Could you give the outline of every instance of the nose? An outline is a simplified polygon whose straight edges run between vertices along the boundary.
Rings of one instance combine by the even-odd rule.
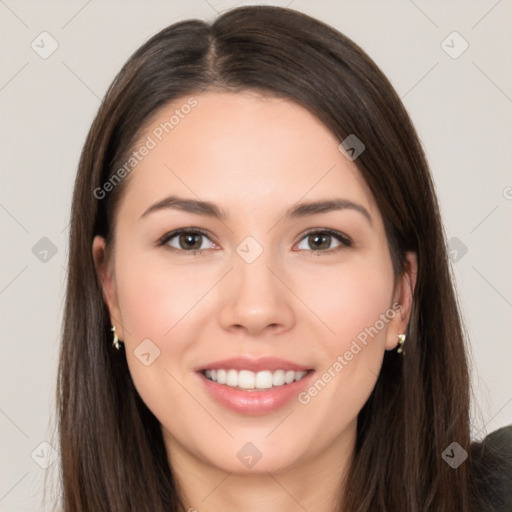
[[[220,312],[220,323],[224,329],[232,332],[243,331],[250,336],[262,336],[269,330],[275,334],[289,330],[293,327],[295,320],[295,314],[292,306],[293,294],[287,286],[285,273],[279,271],[275,262],[271,261],[264,251],[256,261],[249,263],[236,256],[232,270],[222,286],[221,293],[222,306]]]

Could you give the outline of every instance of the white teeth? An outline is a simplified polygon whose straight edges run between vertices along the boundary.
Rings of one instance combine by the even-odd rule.
[[[240,388],[245,389],[254,389],[256,380],[254,372],[249,371],[245,370],[241,370],[238,374],[237,384]]]
[[[272,385],[275,386],[281,386],[285,384],[285,378],[286,372],[283,370],[276,370],[272,375]]]
[[[295,372],[295,381],[299,381],[300,380],[305,376],[307,372],[306,371],[303,371],[299,372]]]
[[[269,389],[273,387],[278,387],[301,380],[307,373],[306,371],[297,371],[279,369],[273,372],[267,370],[258,372],[254,372],[247,370],[242,370],[238,371],[233,369],[214,369],[210,370],[206,370],[204,374],[208,379],[218,383],[227,385],[231,387],[237,387],[248,390],[255,389]]]
[[[256,379],[255,388],[258,389],[268,389],[272,388],[272,372],[268,371],[261,371],[257,373],[256,374]]]
[[[226,377],[226,385],[233,387],[239,386],[238,385],[238,373],[236,370],[230,369],[231,370],[227,370]]]
[[[217,382],[220,384],[226,384],[226,370],[220,369],[218,370],[217,371]],[[211,377],[212,377],[213,380],[213,374]]]
[[[295,372],[293,371],[287,371],[285,376],[285,380],[286,384],[289,384],[293,382],[295,378]]]

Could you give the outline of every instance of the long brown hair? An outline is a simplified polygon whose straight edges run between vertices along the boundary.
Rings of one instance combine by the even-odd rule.
[[[72,204],[67,291],[57,393],[62,474],[62,496],[64,512],[185,511],[169,464],[158,421],[135,390],[124,355],[112,348],[109,315],[91,256],[94,235],[103,235],[111,245],[116,204],[125,187],[125,179],[102,199],[93,192],[110,180],[132,149],[142,127],[159,108],[174,100],[209,90],[243,91],[250,90],[295,101],[317,116],[341,141],[354,133],[366,147],[355,163],[373,193],[385,223],[395,274],[404,272],[406,250],[416,252],[419,265],[411,318],[407,330],[406,357],[387,351],[375,389],[359,414],[355,454],[339,499],[344,511],[470,511],[469,460],[453,470],[442,458],[443,451],[454,441],[469,451],[469,383],[464,336],[448,262],[446,244],[434,187],[422,148],[407,113],[392,86],[374,62],[354,42],[327,25],[293,10],[266,6],[250,6],[227,11],[210,24],[199,20],[182,21],[164,29],[139,48],[123,67],[108,90],[86,140],[80,160]]]

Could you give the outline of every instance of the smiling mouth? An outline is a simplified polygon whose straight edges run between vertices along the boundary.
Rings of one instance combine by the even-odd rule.
[[[266,370],[255,372],[248,370],[221,369],[208,369],[201,372],[207,379],[218,384],[224,385],[246,391],[258,391],[281,387],[300,381],[309,373],[314,370],[305,370],[299,371],[279,369],[272,371]]]

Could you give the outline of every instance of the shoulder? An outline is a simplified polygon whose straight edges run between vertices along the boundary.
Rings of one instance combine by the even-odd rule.
[[[474,512],[512,512],[512,425],[498,429],[481,441],[472,443],[470,449],[469,457],[473,507]]]

